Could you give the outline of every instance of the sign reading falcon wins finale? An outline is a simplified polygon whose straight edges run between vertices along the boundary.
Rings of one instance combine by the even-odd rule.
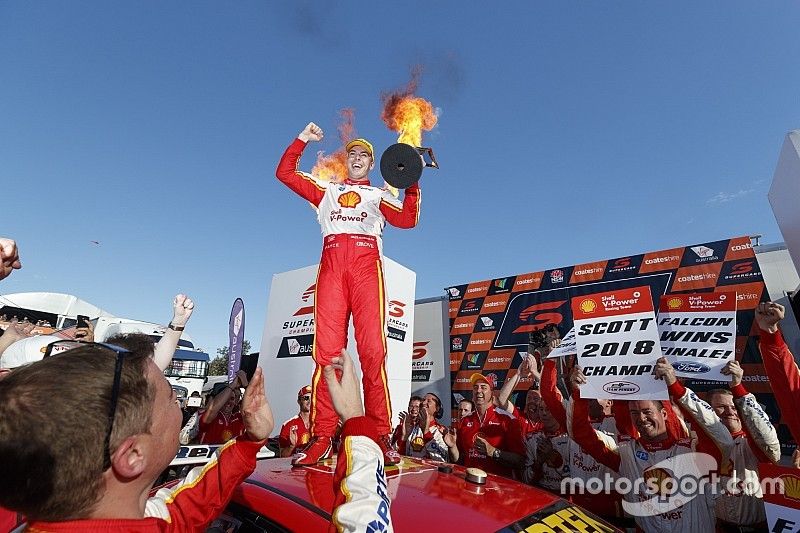
[[[571,304],[577,338],[578,362],[587,378],[587,383],[581,387],[581,396],[585,398],[638,399],[658,400],[669,398],[664,381],[654,379],[652,374],[657,360],[661,355],[658,332],[651,294],[648,285],[571,298]]]
[[[736,321],[736,292],[712,292],[704,293],[666,295],[661,297],[658,324],[663,355],[671,362],[678,376],[721,381],[728,381],[730,378],[721,374],[720,370],[730,361],[735,359]]]

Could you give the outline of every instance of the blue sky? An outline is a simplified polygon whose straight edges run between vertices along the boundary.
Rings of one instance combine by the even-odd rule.
[[[319,149],[335,151],[339,109],[355,107],[357,130],[381,151],[396,139],[379,119],[381,93],[405,85],[411,65],[424,67],[419,93],[440,108],[439,126],[424,139],[434,149],[442,167],[423,176],[423,207],[419,226],[412,231],[386,230],[385,254],[417,272],[417,298],[437,296],[449,285],[754,233],[764,234],[763,242],[782,241],[766,197],[784,135],[800,126],[799,7],[798,2],[513,2],[494,5],[464,2],[405,2],[388,6],[350,2],[0,2],[0,181],[3,185],[0,234],[19,241],[24,268],[2,282],[2,293],[42,290],[73,293],[117,315],[164,323],[170,318],[172,295],[187,291],[198,304],[188,332],[210,352],[227,343],[227,320],[233,299],[243,297],[247,311],[247,339],[259,346],[272,274],[316,263],[321,235],[312,210],[274,179],[274,168],[285,146],[312,119],[329,133]],[[302,165],[310,171],[315,155],[310,150]]]

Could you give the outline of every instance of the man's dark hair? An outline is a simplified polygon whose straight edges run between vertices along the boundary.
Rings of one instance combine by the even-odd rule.
[[[103,494],[104,442],[108,429],[111,398],[117,353],[93,344],[69,350],[17,369],[0,381],[0,506],[22,513],[30,520],[58,521],[87,518]],[[110,443],[111,456],[125,437],[149,432],[155,392],[154,386],[145,377],[152,351],[152,341],[148,351],[124,353],[118,401]]]

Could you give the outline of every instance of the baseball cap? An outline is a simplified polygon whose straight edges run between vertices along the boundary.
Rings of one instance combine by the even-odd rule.
[[[48,345],[53,342],[65,339],[51,335],[40,335],[19,340],[11,344],[0,356],[0,368],[10,370],[42,359]]]
[[[345,148],[345,153],[349,152],[353,146],[359,145],[367,149],[370,156],[374,159],[374,152],[373,147],[371,143],[365,139],[361,138],[357,138],[348,142]]]
[[[493,372],[485,376],[480,373],[473,373],[470,377],[470,381],[473,386],[478,382],[482,381],[488,384],[492,389],[496,389],[497,377]]]
[[[307,385],[303,387],[298,391],[298,397],[304,396],[304,395],[312,393],[312,389],[310,385]]]

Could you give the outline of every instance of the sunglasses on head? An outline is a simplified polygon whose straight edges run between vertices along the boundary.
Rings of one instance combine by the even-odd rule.
[[[108,415],[108,427],[104,442],[104,458],[103,471],[107,470],[111,466],[110,451],[110,440],[112,432],[119,395],[122,366],[125,355],[131,353],[127,349],[111,344],[105,343],[85,342],[70,340],[65,340],[61,341],[56,341],[47,345],[44,355],[44,357],[56,356],[78,347],[96,347],[110,351],[116,354],[114,377],[111,396],[111,400]]]

